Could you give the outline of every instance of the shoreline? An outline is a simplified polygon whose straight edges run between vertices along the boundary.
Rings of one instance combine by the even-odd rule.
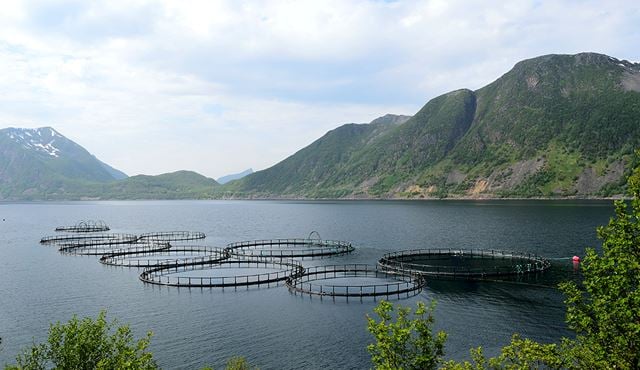
[[[205,198],[102,198],[34,199],[12,199],[0,200],[0,204],[20,203],[92,202],[125,201],[214,201],[325,201],[330,201],[334,202],[345,201],[413,201],[417,202],[440,201],[467,201],[471,202],[484,201],[603,201],[630,200],[632,197],[624,196],[613,196],[611,197],[449,197],[441,198],[437,197],[409,198],[392,197],[382,198],[353,197],[331,198],[284,197],[227,197]]]

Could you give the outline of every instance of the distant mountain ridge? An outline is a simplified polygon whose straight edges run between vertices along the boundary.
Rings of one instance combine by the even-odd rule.
[[[0,129],[0,200],[88,199],[177,199],[211,197],[214,188],[219,185],[216,181],[190,171],[181,171],[155,176],[140,175],[131,177],[101,161],[91,154],[81,146],[65,137],[50,126],[34,129],[10,128]]]
[[[125,179],[94,185],[85,189],[82,193],[84,198],[99,199],[121,199],[125,200],[132,199],[209,199],[213,197],[216,189],[219,185],[216,181],[195,172],[183,170],[154,176],[144,175],[138,175],[129,177]]]
[[[547,55],[519,62],[507,73],[492,83],[476,91],[461,89],[434,98],[410,119],[398,125],[382,124],[344,125],[330,131],[312,144],[272,167],[255,173],[221,188],[226,197],[347,198],[396,197],[411,198],[446,197],[487,197],[608,196],[624,193],[625,174],[633,160],[633,151],[640,146],[640,65],[595,53],[582,53],[574,55]]]
[[[239,173],[226,175],[221,177],[215,180],[220,184],[223,185],[231,181],[240,179],[244,177],[253,173],[254,172],[252,168],[250,168],[246,170]]]

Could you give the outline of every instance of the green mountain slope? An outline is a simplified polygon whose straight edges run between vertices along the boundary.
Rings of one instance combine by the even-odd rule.
[[[458,90],[430,100],[414,117],[399,125],[344,125],[332,131],[302,150],[269,169],[255,173],[221,188],[226,196],[343,197],[406,197],[561,196],[604,196],[623,192],[625,172],[629,167],[634,149],[640,147],[640,65],[593,53],[573,55],[549,55],[522,61],[496,81],[476,91]]]
[[[192,171],[178,171],[176,172],[168,173],[155,176],[141,175],[133,176],[122,180],[114,181],[104,184],[94,184],[83,189],[82,193],[84,197],[103,199],[204,199],[212,197],[214,189],[219,185],[216,181]]]
[[[143,175],[138,175],[119,180],[114,180],[107,182],[76,181],[66,180],[63,187],[51,189],[37,193],[24,194],[20,196],[6,197],[7,200],[124,200],[151,199],[209,199],[215,196],[216,188],[220,186],[216,181],[191,171],[179,171],[155,176]]]
[[[410,117],[391,115],[386,115],[375,120],[368,124],[347,124],[329,132],[310,145],[266,171],[260,171],[228,184],[224,187],[224,191],[236,194],[240,194],[249,189],[251,193],[264,194],[298,194],[307,193],[316,196],[341,196],[346,195],[351,191],[350,187],[343,189],[339,188],[341,183],[347,183],[348,179],[336,178],[336,174],[344,174],[344,168],[354,160],[353,156],[379,137],[406,121]]]
[[[105,163],[101,161],[100,162],[103,167],[113,178],[117,180],[124,179],[128,177],[128,175],[121,171],[116,169]]]

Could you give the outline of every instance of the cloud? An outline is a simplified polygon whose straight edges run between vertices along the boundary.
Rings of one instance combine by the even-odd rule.
[[[255,2],[233,1],[125,1],[98,2],[74,1],[6,1],[0,14],[0,126],[33,126],[52,125],[105,161],[130,173],[157,173],[187,168],[215,177],[247,168],[264,168],[276,163],[341,123],[369,121],[388,112],[412,114],[429,99],[458,87],[478,88],[496,79],[519,60],[549,53],[601,52],[624,59],[640,60],[640,51],[635,46],[640,38],[640,12],[634,1],[521,1],[515,2],[489,1],[275,1]]]

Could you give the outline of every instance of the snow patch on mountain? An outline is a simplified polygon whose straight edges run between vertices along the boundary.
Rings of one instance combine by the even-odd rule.
[[[25,149],[34,150],[49,155],[49,156],[58,158],[60,155],[60,149],[55,146],[56,138],[63,137],[53,129],[48,127],[41,128],[32,129],[18,128],[13,128],[5,133],[10,139],[14,140]]]

